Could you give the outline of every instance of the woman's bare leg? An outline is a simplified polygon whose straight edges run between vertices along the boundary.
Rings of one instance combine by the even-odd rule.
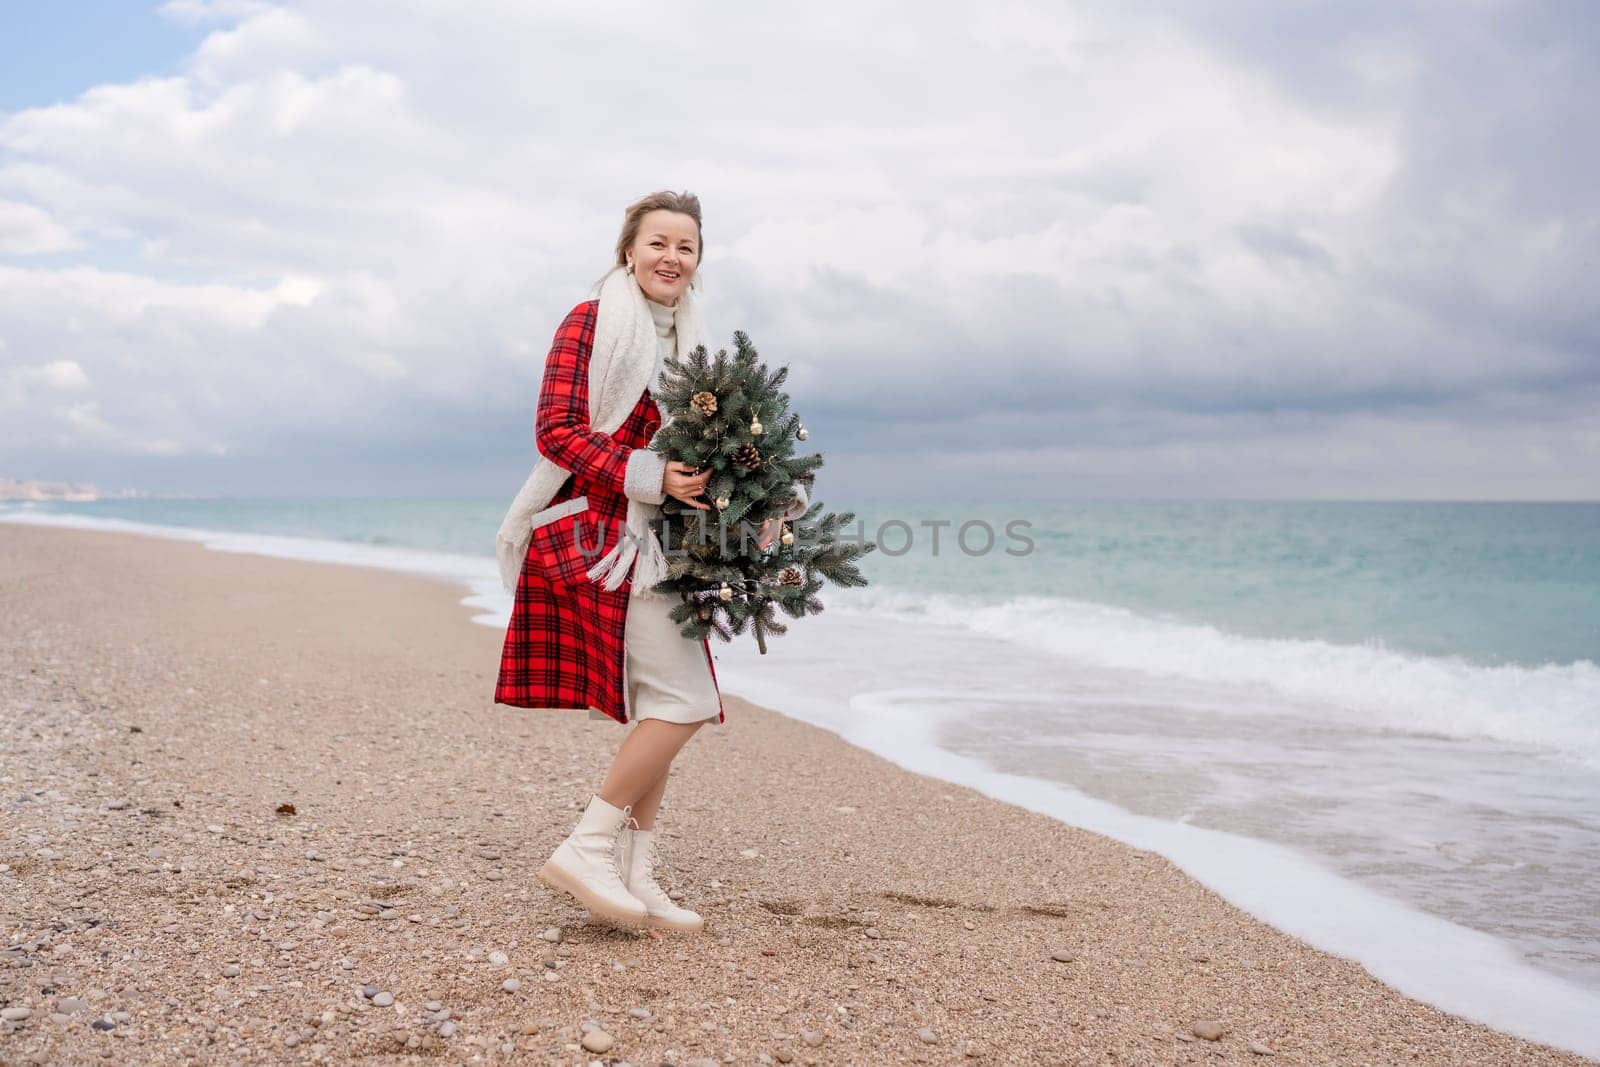
[[[638,721],[620,746],[598,795],[606,802],[620,808],[631,804],[636,807],[651,794],[650,825],[641,814],[636,814],[642,829],[653,825],[655,809],[665,788],[665,780],[673,759],[703,722],[680,724],[658,719],[646,719]]]
[[[633,803],[632,816],[640,830],[651,830],[661,801],[663,797],[670,772],[670,767],[668,773],[663,773],[659,780],[638,800]]]

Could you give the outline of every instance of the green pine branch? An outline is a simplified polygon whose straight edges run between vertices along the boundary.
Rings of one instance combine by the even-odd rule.
[[[674,355],[664,360],[662,381],[653,393],[664,420],[650,447],[668,459],[712,471],[704,499],[713,505],[710,510],[691,509],[670,496],[663,505],[668,571],[656,591],[679,596],[671,615],[685,637],[700,641],[715,633],[726,642],[750,630],[764,655],[767,637],[789,632],[779,613],[792,619],[822,612],[823,585],[866,586],[858,561],[878,546],[845,532],[856,515],[825,512],[820,501],[813,498],[805,513],[789,523],[791,545],[776,540],[765,552],[755,546],[761,522],[787,511],[794,482],[813,487],[824,460],[820,452],[796,454],[803,425],[782,388],[789,367],[768,368],[744,331],[733,335],[734,355],[723,349],[711,356],[702,344],[682,359]]]

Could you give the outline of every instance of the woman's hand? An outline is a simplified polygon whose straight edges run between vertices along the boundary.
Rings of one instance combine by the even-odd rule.
[[[758,535],[758,548],[764,552],[782,527],[782,520],[776,516],[764,521]]]
[[[700,471],[686,464],[668,460],[663,480],[663,491],[670,496],[697,510],[708,510],[711,504],[700,502],[696,499],[704,494],[711,475],[711,470]]]

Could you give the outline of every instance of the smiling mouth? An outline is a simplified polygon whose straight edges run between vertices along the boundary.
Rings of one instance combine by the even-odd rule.
[[[679,276],[676,272],[670,272],[656,271],[657,276],[669,282],[678,280]]]

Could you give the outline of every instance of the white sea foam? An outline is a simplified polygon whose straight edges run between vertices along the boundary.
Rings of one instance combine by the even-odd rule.
[[[1410,996],[1509,1033],[1600,1058],[1600,996],[1523,961],[1504,940],[1419,910],[1343,877],[1305,853],[1269,842],[1180,822],[1138,815],[1058,783],[993,770],[980,760],[943,749],[935,742],[941,723],[964,715],[974,694],[964,689],[907,688],[856,693],[846,704],[819,694],[815,686],[775,680],[771,671],[753,671],[748,659],[718,667],[723,684],[786,714],[823,727],[911,771],[970,787],[984,794],[1160,854],[1239,907],[1274,926],[1328,952],[1357,960],[1379,979]]]
[[[502,592],[493,559],[419,549],[271,534],[149,524],[114,518],[28,510],[0,511],[0,521],[32,525],[107,530],[197,542],[213,550],[304,561],[366,567],[462,582],[474,592],[462,602],[486,612],[480,619],[504,622],[509,613],[509,597]]]
[[[1254,687],[1279,698],[1282,714],[1334,715],[1347,725],[1394,729],[1453,738],[1482,738],[1543,749],[1600,770],[1600,667],[1590,661],[1532,667],[1475,665],[1459,658],[1418,656],[1373,645],[1353,646],[1314,640],[1247,637],[1204,625],[1156,619],[1111,606],[1057,597],[1026,596],[991,605],[962,597],[872,588],[840,591],[827,610],[955,626],[1044,652],[1071,662],[1190,682]]]

